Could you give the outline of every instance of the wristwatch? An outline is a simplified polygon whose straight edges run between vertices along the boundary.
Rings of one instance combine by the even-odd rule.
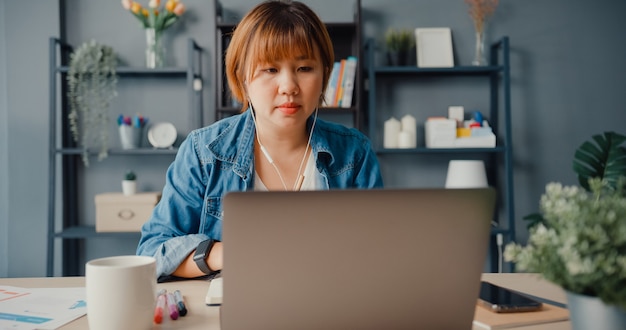
[[[198,267],[202,272],[206,274],[210,274],[213,272],[208,265],[206,260],[215,242],[214,240],[209,239],[199,243],[194,254],[193,259]]]

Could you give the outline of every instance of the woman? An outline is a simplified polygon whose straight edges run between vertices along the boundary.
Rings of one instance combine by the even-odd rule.
[[[222,198],[228,191],[271,190],[317,190],[382,187],[382,180],[378,162],[368,139],[356,130],[317,119],[318,106],[323,103],[323,96],[334,60],[332,44],[325,26],[310,8],[297,1],[268,1],[258,5],[245,16],[236,28],[226,54],[226,73],[233,96],[243,103],[242,113],[222,120],[204,128],[193,131],[181,145],[175,160],[168,169],[161,200],[155,209],[151,218],[142,228],[142,236],[137,250],[137,254],[153,256],[157,259],[157,272],[159,276],[170,275],[189,278],[205,275],[222,269]]]

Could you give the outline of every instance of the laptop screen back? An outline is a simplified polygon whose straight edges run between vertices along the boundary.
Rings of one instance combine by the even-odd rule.
[[[226,194],[224,201],[223,240],[224,244],[223,299],[221,314],[221,329],[470,329],[484,265],[495,203],[495,191],[491,188],[477,189],[402,189],[310,191],[296,192],[242,192]]]

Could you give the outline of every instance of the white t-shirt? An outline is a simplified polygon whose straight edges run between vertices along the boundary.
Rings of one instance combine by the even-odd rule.
[[[317,190],[316,182],[318,181],[316,168],[315,167],[315,158],[311,153],[308,158],[305,167],[303,174],[304,175],[304,179],[300,190]],[[254,191],[268,191],[267,187],[264,185],[257,172],[255,170],[254,183]]]

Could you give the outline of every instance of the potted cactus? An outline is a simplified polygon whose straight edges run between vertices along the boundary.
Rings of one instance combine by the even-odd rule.
[[[122,182],[122,191],[124,195],[132,195],[136,193],[137,191],[136,175],[132,170],[128,170],[130,171],[127,171]]]

